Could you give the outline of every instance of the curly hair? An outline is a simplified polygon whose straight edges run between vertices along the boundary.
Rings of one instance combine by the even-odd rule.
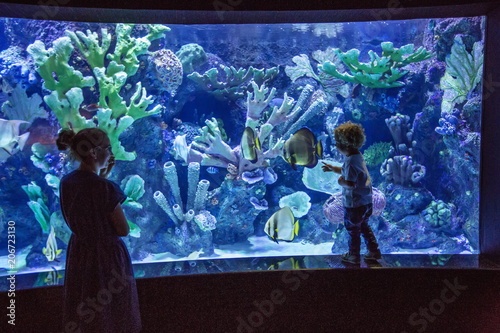
[[[337,145],[341,148],[348,149],[358,149],[362,147],[365,142],[366,138],[364,130],[360,124],[353,123],[350,121],[342,124],[335,128],[334,133],[335,140]]]
[[[103,130],[95,128],[86,128],[76,133],[71,129],[67,129],[59,131],[58,137],[56,141],[57,146],[59,150],[64,150],[71,149],[71,155],[78,160],[81,161],[85,160],[88,155],[90,150],[101,145],[104,141],[104,138],[108,136]]]

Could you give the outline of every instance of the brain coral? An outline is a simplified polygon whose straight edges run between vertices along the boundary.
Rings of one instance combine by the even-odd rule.
[[[173,52],[167,49],[163,49],[152,53],[152,58],[156,74],[156,78],[164,85],[164,89],[170,93],[172,97],[175,96],[177,88],[181,85],[183,76],[183,68],[181,62]]]

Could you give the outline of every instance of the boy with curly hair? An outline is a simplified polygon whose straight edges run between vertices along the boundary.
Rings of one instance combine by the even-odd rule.
[[[348,242],[350,251],[342,255],[342,261],[347,263],[360,264],[360,244],[361,246],[360,234],[363,235],[368,251],[364,256],[365,261],[371,261],[381,259],[381,255],[376,238],[372,230],[368,224],[368,220],[372,213],[372,188],[370,176],[363,157],[359,150],[365,142],[366,138],[362,126],[348,121],[335,128],[334,133],[337,148],[340,153],[345,156],[342,168],[333,166],[324,162],[322,167],[324,172],[332,171],[341,175],[338,180],[338,184],[342,186],[344,212],[344,224],[349,234],[350,238]]]

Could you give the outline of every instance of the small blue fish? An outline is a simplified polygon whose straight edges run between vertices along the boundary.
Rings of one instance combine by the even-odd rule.
[[[149,161],[148,164],[148,168],[150,169],[154,168],[156,164],[156,160],[154,159],[153,159]]]
[[[208,167],[207,170],[208,173],[213,174],[217,174],[219,171],[219,169],[214,167]]]

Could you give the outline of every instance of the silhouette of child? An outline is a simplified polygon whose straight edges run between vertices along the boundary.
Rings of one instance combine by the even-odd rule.
[[[80,162],[80,167],[63,177],[60,184],[60,204],[65,221],[73,233],[68,244],[64,285],[63,332],[127,332],[134,333],[142,330],[137,291],[130,256],[125,245],[120,237],[128,235],[129,227],[121,206],[126,197],[117,184],[106,179],[115,164],[109,139],[105,132],[96,128],[88,128],[76,133],[72,130],[64,130],[59,133],[57,144],[59,150],[71,149],[71,155]]]
[[[381,255],[376,238],[372,230],[368,224],[368,220],[372,213],[372,188],[370,176],[363,157],[359,150],[365,142],[366,138],[364,134],[364,130],[361,125],[352,123],[349,121],[335,128],[334,133],[337,149],[341,155],[345,155],[344,162],[342,167],[336,167],[323,162],[322,168],[324,172],[332,171],[341,175],[338,180],[338,184],[342,186],[342,195],[344,210],[344,225],[349,234],[349,252],[342,255],[342,261],[354,264],[360,264],[360,244],[361,246],[360,234],[363,234],[368,251],[364,256],[365,261],[370,261],[381,259]]]

